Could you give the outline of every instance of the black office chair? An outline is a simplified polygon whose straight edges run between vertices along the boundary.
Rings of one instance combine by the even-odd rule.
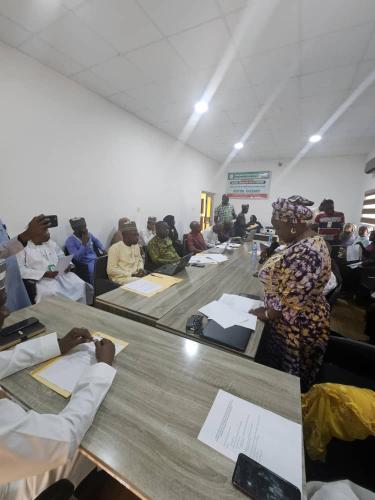
[[[337,301],[341,293],[343,281],[339,268],[336,262],[332,259],[331,260],[331,267],[332,271],[336,278],[337,284],[335,288],[330,292],[327,294],[326,298],[330,306],[331,311]]]
[[[65,479],[61,479],[49,487],[34,499],[37,500],[70,500],[74,492],[74,486],[69,480]]]
[[[30,300],[31,304],[35,304],[36,297],[37,293],[37,283],[35,280],[27,279],[23,279],[23,282],[27,293]]]
[[[110,280],[107,273],[107,266],[108,256],[104,254],[104,256],[97,258],[95,263],[94,270],[94,297],[98,296],[113,290],[119,287],[120,285]]]
[[[147,247],[144,247],[145,251],[145,258],[144,267],[145,271],[152,272],[156,270],[161,265],[156,264],[152,261],[148,251]]]
[[[373,473],[373,459],[375,452],[375,438],[371,436],[366,439],[347,442],[335,438],[331,440],[327,448],[326,458],[324,462],[312,461],[305,453],[306,475],[307,481],[317,480],[322,481],[333,481],[345,478],[371,490],[375,490],[375,477]],[[375,390],[375,346],[362,342],[340,337],[330,336],[328,345],[323,364],[317,379],[315,383],[335,383]]]
[[[182,245],[182,252],[183,256],[187,255],[189,252],[188,253],[187,242],[187,234],[183,234]]]
[[[355,386],[357,387],[370,389],[375,391],[375,346],[367,343],[333,335],[330,335],[322,367],[315,383],[322,383],[329,382]]]

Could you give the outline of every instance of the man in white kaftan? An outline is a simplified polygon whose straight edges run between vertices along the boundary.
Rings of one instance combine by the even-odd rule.
[[[22,278],[22,279],[35,280],[37,293],[35,301],[38,303],[45,297],[59,295],[69,298],[74,301],[83,303],[87,303],[86,292],[88,285],[75,274],[69,271],[69,267],[64,273],[59,274],[57,270],[58,261],[60,257],[64,257],[64,253],[57,244],[51,239],[48,231],[45,236],[39,240],[29,241],[27,245],[21,252],[17,254],[17,258]]]

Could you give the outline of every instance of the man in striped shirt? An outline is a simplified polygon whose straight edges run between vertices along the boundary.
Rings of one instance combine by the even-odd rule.
[[[339,235],[341,232],[345,223],[345,218],[344,213],[335,211],[334,208],[334,204],[333,200],[329,199],[324,199],[319,207],[320,212],[315,219],[315,223],[318,224],[319,228],[318,232],[325,240],[329,241],[333,241],[338,240]]]

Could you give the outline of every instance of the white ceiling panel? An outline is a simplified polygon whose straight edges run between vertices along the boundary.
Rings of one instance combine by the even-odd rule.
[[[369,42],[374,27],[372,22],[360,26],[331,33],[315,38],[307,40],[302,43],[302,73],[309,73],[357,63],[362,57]]]
[[[127,60],[125,56],[118,56],[103,63],[95,66],[91,69],[93,73],[103,78],[120,91],[126,90],[146,84],[149,80],[134,64]]]
[[[244,160],[294,157],[307,141],[335,112],[352,92],[375,68],[375,0],[87,0],[0,0],[0,40],[30,56],[154,126],[177,138],[188,121],[196,102],[213,90],[208,113],[202,116],[187,141],[193,147],[222,163],[233,147],[257,117],[262,117],[236,160]],[[307,155],[340,154],[367,154],[375,142],[375,83],[366,90],[325,134],[322,142],[312,148]],[[218,66],[234,47],[233,39],[238,23],[245,20],[249,24],[239,47],[225,63],[228,67],[220,82],[216,80]]]
[[[30,37],[31,33],[20,26],[16,24],[12,21],[0,15],[0,39],[7,44],[12,46],[17,47],[29,37]]]
[[[225,111],[230,120],[234,124],[242,124],[243,130],[246,130],[250,123],[252,123],[256,116],[259,111],[259,107],[247,107],[241,106]]]
[[[189,0],[188,2],[185,0],[138,0],[140,4],[154,22],[165,35],[171,35],[209,21],[219,16],[220,12],[217,5],[214,0]]]
[[[81,84],[85,87],[92,91],[97,93],[102,96],[107,97],[116,93],[118,89],[114,87],[111,83],[95,74],[91,70],[86,70],[77,74],[72,77],[76,82]]]
[[[160,39],[162,35],[134,0],[92,0],[83,4],[76,10],[76,14],[89,26],[98,33],[100,33],[114,48],[120,52],[126,52],[148,44]]]
[[[251,84],[256,85],[262,85],[269,82],[278,82],[287,75],[291,77],[296,76],[298,68],[296,66],[299,60],[298,44],[293,44],[264,53],[255,55],[249,58],[246,58],[242,60],[244,67]]]
[[[371,0],[301,0],[302,30],[302,39],[320,36],[320,35],[343,29],[349,27],[358,25],[375,19],[375,2]]]
[[[224,52],[230,41],[228,32],[223,20],[216,20],[200,26],[170,37],[171,42],[181,56],[190,67],[194,69],[202,69],[214,66],[219,62]]]
[[[349,65],[318,72],[302,75],[301,80],[301,98],[317,95],[323,95],[328,92],[346,90],[350,89],[352,87],[357,71],[357,65]]]
[[[221,10],[224,14],[227,14],[235,10],[237,10],[245,7],[253,2],[253,0],[216,0]]]
[[[142,103],[140,103],[135,99],[125,92],[121,92],[108,97],[108,100],[124,109],[134,113],[141,110],[147,107]]]
[[[276,48],[297,43],[299,39],[299,4],[300,0],[279,0],[279,2],[275,2],[275,6],[264,25],[259,27],[258,20],[252,15],[248,15],[248,27],[241,42],[240,51],[242,57],[248,57],[254,54],[267,52]],[[232,35],[238,30],[239,23],[242,19],[244,11],[239,11],[227,16],[227,19]],[[269,7],[264,2],[264,8]],[[252,13],[251,6],[248,14]]]
[[[53,23],[48,27],[40,32],[39,36],[44,40],[85,67],[88,67],[101,62],[116,55],[116,51],[105,41],[84,24],[74,13],[69,13],[61,19]]]
[[[242,106],[246,108],[247,107],[252,107],[257,106],[258,102],[253,90],[251,87],[245,87],[240,89],[234,90],[218,90],[210,104],[214,107],[217,107],[225,111]]]
[[[81,5],[84,2],[88,0],[62,0],[64,6],[68,9],[74,9]]]
[[[40,62],[52,68],[66,76],[69,76],[82,70],[82,66],[68,57],[58,51],[39,38],[35,37],[22,44],[19,48],[22,52],[34,58]]]
[[[164,80],[177,77],[183,77],[188,75],[188,70],[187,66],[173,48],[166,40],[164,40],[152,44],[144,48],[135,51],[128,54],[126,57],[142,70],[151,80]]]
[[[29,31],[33,32],[37,32],[63,15],[66,11],[60,0],[1,0],[0,5],[0,14],[12,20]]]

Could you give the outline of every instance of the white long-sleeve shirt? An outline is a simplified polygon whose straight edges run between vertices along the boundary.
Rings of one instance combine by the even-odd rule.
[[[1,243],[0,246],[0,257],[1,259],[5,259],[20,252],[24,249],[24,247],[20,241],[16,238],[14,238],[6,242]]]
[[[16,403],[6,398],[0,400],[0,485],[22,478],[37,475],[56,468],[61,465],[72,456],[93,421],[95,414],[111,385],[116,372],[114,368],[104,363],[97,363],[89,368],[76,386],[68,404],[59,414],[40,414],[32,410],[26,411]],[[12,350],[0,352],[0,380],[20,370],[34,365],[61,354],[55,333],[19,344]]]

